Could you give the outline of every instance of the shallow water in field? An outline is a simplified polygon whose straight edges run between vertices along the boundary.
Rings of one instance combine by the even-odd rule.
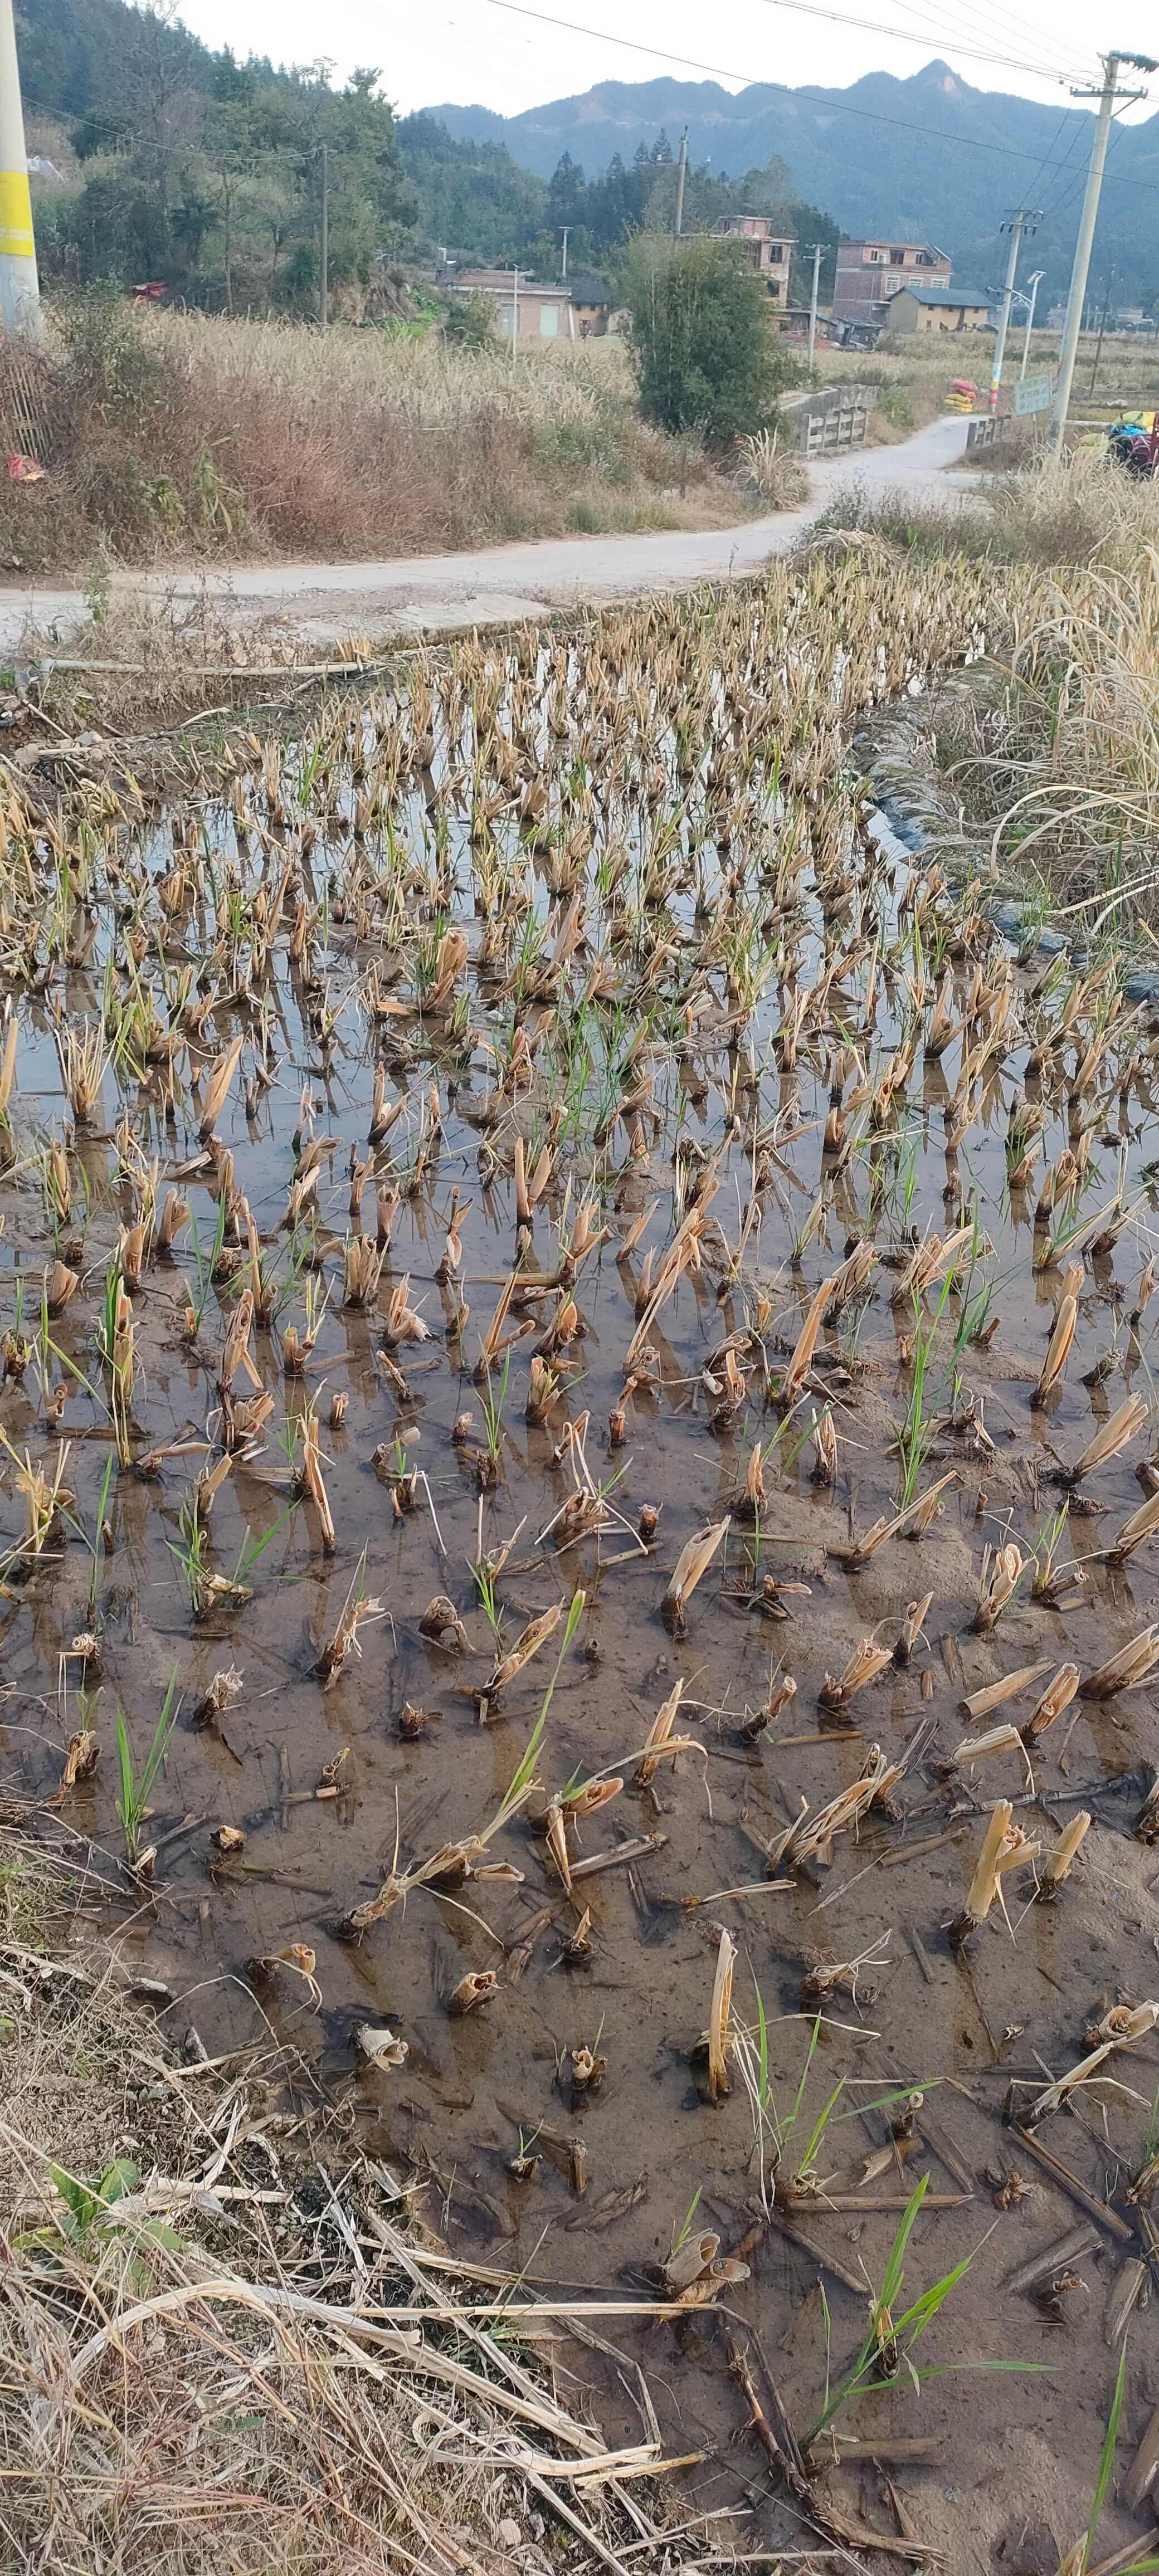
[[[16,1452],[55,1458],[45,1395],[64,1384],[68,1516],[2,1602],[4,1791],[41,1815],[59,1781],[69,1737],[95,1730],[100,1758],[53,1812],[118,1875],[116,1711],[139,1772],[174,1673],[181,1708],[140,1838],[158,1848],[124,1955],[166,1978],[210,2049],[238,2047],[270,2024],[352,2100],[363,2137],[401,2173],[450,2245],[538,2283],[646,2298],[655,2267],[691,2226],[712,2229],[750,2272],[677,2323],[607,2330],[641,2364],[674,2451],[703,2452],[696,2503],[739,2511],[738,2546],[794,2545],[728,2365],[731,2336],[774,2378],[799,2436],[821,2413],[864,2331],[906,2195],[923,2172],[930,2197],[912,2233],[906,2297],[974,2252],[970,2269],[888,2390],[852,2400],[837,2434],[930,2436],[933,2463],[889,2466],[911,2521],[955,2566],[1047,2566],[1052,2541],[1068,2547],[1085,2522],[1115,2357],[1103,2341],[1120,2264],[1136,2250],[1124,2184],[1144,2159],[1156,2050],[1146,2038],[1042,2140],[1119,2217],[1077,2260],[1057,2320],[1003,2288],[1081,2216],[1000,2124],[1010,2079],[1025,2104],[1084,2053],[1090,2022],[1157,1990],[1155,1862],[1132,1828],[1153,1775],[1152,1687],[1074,1700],[1032,1750],[955,1770],[964,1693],[1041,1660],[1038,1684],[984,1723],[1022,1722],[1061,1663],[1087,1674],[1159,1615],[1159,1538],[1114,1571],[1097,1553],[1145,1499],[1153,1420],[1088,1477],[1057,1560],[1093,1560],[1053,1609],[1030,1595],[1031,1568],[988,1636],[970,1633],[985,1544],[1040,1545],[1062,1494],[1052,1479],[1132,1390],[1152,1406],[1151,1305],[1129,1322],[1150,1255],[1155,1199],[1145,1014],[1104,1025],[1111,981],[1028,1085],[1045,1116],[1034,1172],[1010,1193],[1007,1130],[1030,1050],[1059,1021],[1071,972],[1011,946],[963,901],[938,895],[924,918],[925,1024],[948,966],[955,1019],[970,1018],[939,1060],[918,1043],[912,1070],[841,1169],[822,1152],[834,1054],[878,1082],[912,1013],[918,867],[850,798],[818,823],[797,917],[777,857],[811,819],[791,784],[742,814],[740,856],[642,717],[616,770],[573,662],[523,769],[561,782],[574,863],[556,892],[512,815],[479,815],[488,737],[437,702],[431,764],[403,764],[368,818],[357,766],[395,708],[115,832],[152,889],[95,876],[88,968],[9,988],[19,1015],[13,1168],[0,1183],[0,1313],[33,1342],[55,1250],[83,1284],[49,1328],[50,1344],[8,1376],[0,1428]],[[160,932],[166,976],[205,969],[214,1000],[192,1062],[247,1039],[207,1156],[188,1084],[189,1061],[134,1069],[135,1034],[108,1068],[91,1126],[72,1132],[52,1023],[97,1021],[116,910],[115,968],[175,864],[190,880]],[[487,1845],[517,1878],[419,1886],[354,1940],[342,1919],[407,1868],[494,1818],[544,1705],[562,1624],[480,1721],[479,1699],[497,1649],[470,1568],[518,1532],[497,1583],[501,1652],[531,1617],[583,1590],[575,1637],[560,1663],[540,1749],[537,1797],[622,1767],[619,1796],[568,1832],[573,1863],[604,1856],[568,1898],[535,1817],[516,1812]],[[275,1398],[215,1499],[203,1568],[250,1595],[193,1613],[181,1506],[220,1451],[217,1373],[237,1294],[247,1281],[212,1277],[224,1150],[280,1286],[279,1312],[248,1348]],[[554,1156],[524,1249],[523,1276],[552,1281],[590,1184],[607,1239],[580,1264],[557,1397],[539,1424],[525,1419],[532,1348],[560,1303],[550,1288],[511,1310],[493,1379],[475,1381],[482,1340],[518,1249],[511,1158]],[[136,1349],[127,1463],[116,1464],[99,1342],[107,1269],[155,1157],[190,1203],[170,1257],[152,1256],[131,1299]],[[995,1796],[1046,1851],[1079,1805],[1095,1818],[1061,1901],[1029,1905],[1026,1870],[1006,1880],[1008,1922],[997,1908],[964,1957],[944,1930],[963,1902]],[[1034,1207],[1046,1168],[1075,1143],[1069,1077],[1094,1032],[1106,1042],[1082,1114],[1092,1130],[1079,1198],[1050,1222],[1134,1211],[1110,1252],[1061,1249],[1035,1271]],[[929,1728],[888,1807],[767,1884],[765,1848],[854,1782],[875,1743],[897,1760]],[[364,1310],[342,1305],[352,1156],[366,1163],[376,1061],[401,1106],[356,1197],[373,1238],[378,1184],[399,1191],[381,1278]],[[934,1323],[913,1493],[956,1473],[917,1542],[888,1538],[859,1572],[831,1553],[897,1509],[916,1339]],[[624,1398],[642,1263],[655,1270],[708,1165],[717,1162],[699,1270],[686,1270],[645,1336],[653,1355]],[[778,1381],[817,1283],[870,1236],[882,1255],[867,1295],[825,1324],[807,1393],[778,1407]],[[908,1602],[933,1595],[909,1664],[826,1717],[817,1696],[866,1637],[893,1646]],[[736,1939],[731,2094],[708,2102],[696,2046],[707,2026],[721,1927]],[[1012,990],[1001,1041],[948,1154],[950,1104],[986,1017],[970,1016],[978,968]],[[618,925],[614,853],[642,880],[666,812],[679,828],[634,916],[634,949],[620,938],[605,999],[582,1001],[593,963]],[[968,1217],[971,1241],[945,1297],[891,1303],[914,1243]],[[727,1537],[673,1633],[660,1614],[687,1538],[734,1504]],[[1059,1388],[1031,1404],[1068,1256],[1082,1263],[1075,1336]],[[282,919],[265,981],[246,994],[252,894],[290,865]],[[416,1009],[436,934],[460,922],[471,945],[447,1009]],[[846,2514],[896,2530],[879,2471],[851,2464],[826,2473]],[[696,1741],[641,1788],[633,1781],[651,1721],[680,1678],[676,1732]],[[327,1688],[315,1670],[354,1585],[382,1604]],[[299,1425],[315,1406],[335,1548],[298,1485]],[[1159,2388],[1152,2315],[1133,2318],[1128,2435]],[[778,2127],[778,2195],[801,2173],[814,2205],[788,2211],[806,2247],[763,2221]],[[564,1548],[553,1525],[587,1470],[605,1525]],[[527,888],[514,962],[479,945],[494,930],[498,889]],[[374,2072],[354,2051],[357,2025],[388,2025],[407,2044],[402,2066]],[[829,1404],[837,1436],[837,1485],[814,1483],[809,1421]],[[427,1334],[382,1353],[391,1295],[404,1279]],[[536,992],[578,888],[588,943]],[[318,1139],[316,1215],[286,1227],[287,1192]],[[795,997],[839,961],[816,1023],[785,1047]],[[744,2071],[767,2024],[768,2099],[759,2144]],[[462,1617],[467,1650],[449,1650],[419,1629],[445,1593]],[[53,1214],[40,1149],[66,1140],[71,1203]],[[729,991],[713,921],[748,889]],[[241,1688],[210,1726],[190,1722],[214,1675],[235,1667]],[[468,1971],[499,1978],[489,2002],[458,2016],[447,2008]],[[755,1526],[735,1505],[755,1441],[766,1491]],[[13,1459],[0,1477],[0,1543],[23,1528]],[[818,1962],[865,1962],[819,2002],[802,1980]],[[924,2092],[916,2129],[887,2154],[900,2093]],[[637,2423],[614,2373],[600,2375],[610,2430]],[[286,1375],[285,1334],[317,1323],[304,1376]],[[756,1734],[772,1679],[791,1674],[797,1695]],[[320,2003],[288,1963],[254,1966],[303,1944]],[[461,1263],[436,1279],[459,1192]],[[727,1337],[743,1388],[720,1421]],[[577,2089],[571,2053],[606,2061],[602,2081]],[[99,1638],[89,1692],[73,1640]],[[166,1019],[156,952],[139,974]],[[795,1263],[794,1245],[823,1190],[823,1214]],[[287,953],[295,919],[309,919],[304,954]]]

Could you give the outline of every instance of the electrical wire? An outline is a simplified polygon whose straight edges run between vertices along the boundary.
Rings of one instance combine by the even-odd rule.
[[[925,48],[931,40],[928,35],[903,30],[882,22],[868,21],[824,5],[822,0],[764,0],[767,6],[787,9],[863,32],[872,33]],[[991,64],[1013,69],[1048,82],[1064,84],[1073,74],[1047,70],[1040,64],[1035,64],[946,38],[952,52]]]
[[[1034,31],[1021,32],[1002,27],[998,19],[989,27],[976,17],[973,10],[955,0],[946,0],[941,8],[924,4],[926,0],[894,0],[894,6],[917,21],[923,31],[917,41],[949,46],[959,52],[971,51],[982,60],[1004,65],[1009,59],[1008,55],[988,51],[987,41],[1004,45],[1042,43],[1044,55],[1049,52],[1051,60],[1040,65],[1040,77],[1070,80],[1074,72],[1063,52],[1047,40],[1038,39]]]
[[[626,50],[717,78],[774,91],[827,114],[844,114],[865,121],[1020,162],[1034,162],[1034,152],[938,128],[853,105],[811,85],[794,86],[756,74],[686,56],[639,39],[613,34],[567,18],[559,17],[530,5],[530,0],[487,0],[488,6],[622,50]],[[1139,191],[1159,193],[1159,183],[1127,177],[1111,184],[1127,184]]]

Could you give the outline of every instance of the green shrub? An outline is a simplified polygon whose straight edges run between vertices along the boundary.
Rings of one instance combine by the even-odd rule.
[[[457,295],[450,300],[443,321],[444,336],[452,344],[467,350],[487,349],[496,340],[494,310],[491,299],[482,292],[469,291]]]
[[[633,243],[625,266],[625,291],[631,314],[630,346],[644,418],[672,434],[695,430],[719,445],[773,423],[778,392],[801,372],[775,335],[767,290],[734,241],[704,233],[682,238],[643,234]]]

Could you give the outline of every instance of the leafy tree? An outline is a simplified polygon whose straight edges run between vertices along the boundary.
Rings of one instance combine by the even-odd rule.
[[[798,372],[775,335],[766,289],[734,241],[700,233],[677,241],[667,236],[643,235],[633,244],[623,273],[631,316],[631,347],[643,415],[670,433],[699,429],[716,444],[767,426],[775,416],[777,391]]]

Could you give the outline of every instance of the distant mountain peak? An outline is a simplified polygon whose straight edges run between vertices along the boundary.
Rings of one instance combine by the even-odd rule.
[[[1035,238],[1035,263],[1046,272],[1041,303],[1061,292],[1069,271],[1079,207],[1069,179],[1084,166],[1090,109],[1049,103],[974,85],[936,54],[909,75],[872,71],[846,87],[754,83],[734,94],[715,81],[662,75],[636,83],[609,79],[506,119],[489,110],[446,105],[429,110],[459,139],[501,141],[521,167],[548,181],[565,150],[590,179],[601,175],[616,155],[629,164],[640,146],[650,151],[662,126],[673,144],[686,124],[691,166],[738,178],[778,159],[787,164],[800,200],[831,213],[847,235],[933,239],[949,249],[962,275],[997,275],[1003,256],[998,227],[1002,210],[1033,184],[1049,207],[1051,179],[1066,169],[1067,181]],[[1140,125],[1120,128],[1100,214],[1094,273],[1102,277],[1114,266],[1117,293],[1146,301],[1159,273],[1159,115]]]

